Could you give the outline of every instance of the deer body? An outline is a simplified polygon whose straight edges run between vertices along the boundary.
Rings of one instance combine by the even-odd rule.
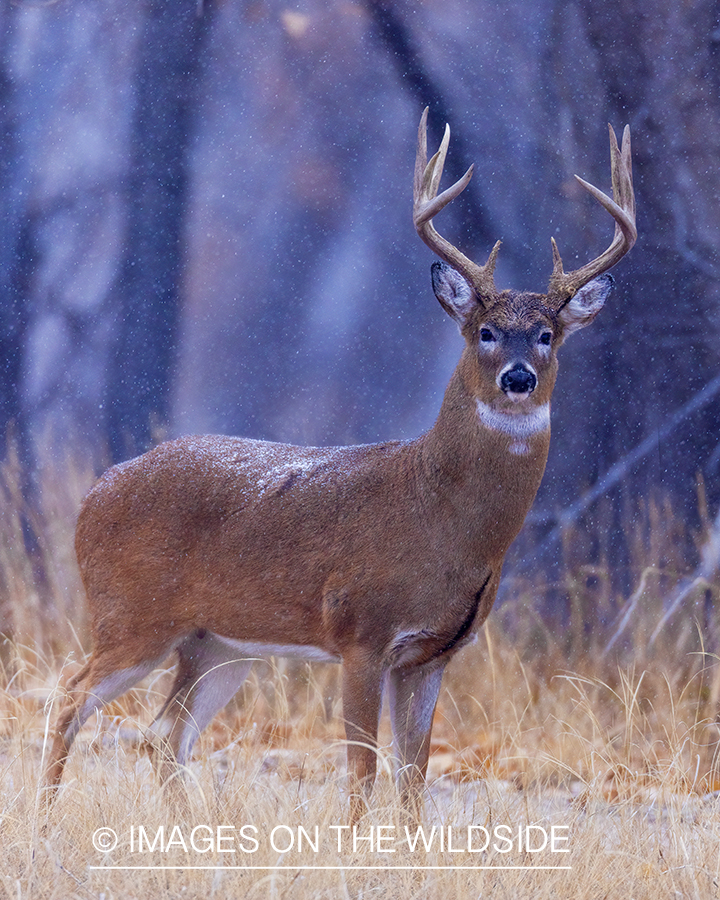
[[[343,711],[348,741],[348,763],[354,790],[369,789],[375,774],[375,744],[383,690],[387,686],[401,789],[406,801],[417,795],[427,766],[432,718],[445,665],[485,619],[495,599],[505,553],[522,526],[542,478],[549,446],[550,400],[557,370],[556,351],[567,334],[593,320],[611,289],[612,280],[594,270],[568,288],[556,253],[555,290],[547,295],[495,291],[492,279],[495,249],[485,268],[471,264],[422,221],[427,185],[432,215],[465,185],[435,198],[444,152],[424,163],[424,117],[416,178],[416,227],[446,262],[433,265],[433,286],[439,301],[460,326],[466,346],[448,387],[434,428],[414,441],[336,448],[307,448],[220,436],[189,437],[171,441],[109,470],[85,498],[76,527],[76,550],[90,609],[95,649],[89,661],[71,681],[58,718],[46,781],[54,791],[75,735],[90,714],[132,686],[175,651],[179,659],[175,684],[149,732],[169,771],[188,760],[197,735],[238,689],[255,656],[276,654],[343,663]],[[362,809],[356,793],[351,812],[356,819]]]
[[[96,614],[111,642],[130,624],[137,642],[143,634],[151,647],[165,640],[169,651],[189,630],[202,628],[236,640],[267,642],[278,645],[312,646],[337,661],[354,642],[365,642],[383,658],[399,631],[432,629],[450,642],[487,575],[495,575],[532,502],[544,468],[548,444],[548,429],[529,438],[533,449],[520,456],[507,449],[514,439],[505,433],[488,433],[470,401],[450,411],[451,430],[443,409],[437,428],[415,441],[332,449],[305,448],[217,436],[189,437],[163,444],[141,457],[112,468],[91,491],[82,508],[77,527],[77,552],[82,576],[92,596],[129,599],[110,603]],[[489,508],[485,499],[502,491],[508,506]],[[498,452],[489,457],[482,442],[498,443]],[[439,438],[435,431],[448,428],[450,439]]]

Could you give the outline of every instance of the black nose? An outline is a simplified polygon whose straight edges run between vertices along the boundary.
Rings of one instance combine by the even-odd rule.
[[[502,390],[507,393],[529,393],[533,391],[537,382],[536,376],[530,371],[520,364],[517,364],[511,369],[502,374],[500,381]]]

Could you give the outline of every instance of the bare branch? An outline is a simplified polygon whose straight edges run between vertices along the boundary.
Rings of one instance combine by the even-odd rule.
[[[657,447],[659,441],[668,437],[685,419],[704,406],[720,393],[720,374],[709,382],[686,403],[666,420],[664,424],[645,439],[610,468],[608,472],[596,482],[593,488],[568,507],[558,516],[557,523],[541,545],[541,551],[545,550],[560,539],[564,530],[576,522],[583,513],[600,497],[621,481],[640,461]]]

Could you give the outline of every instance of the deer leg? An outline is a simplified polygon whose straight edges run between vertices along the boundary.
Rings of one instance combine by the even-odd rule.
[[[174,684],[162,709],[149,728],[148,741],[152,750],[159,750],[159,768],[162,776],[167,779],[176,773],[178,765],[185,765],[190,758],[193,746],[199,735],[221,708],[226,705],[240,687],[252,665],[252,659],[238,658],[240,651],[226,644],[211,632],[199,629],[185,639],[178,647],[178,665]]]
[[[350,822],[355,824],[367,810],[367,800],[372,790],[376,773],[377,753],[377,736],[382,697],[383,669],[379,660],[362,654],[344,656],[343,663],[342,694],[345,725],[350,796]]]
[[[394,668],[389,673],[388,688],[393,740],[399,764],[396,775],[402,803],[409,813],[417,818],[420,810],[421,798],[428,762],[433,718],[445,665],[434,661],[428,665],[411,668]]]
[[[96,711],[122,694],[151,672],[153,668],[161,662],[169,649],[159,656],[148,659],[137,660],[133,665],[128,666],[128,648],[117,645],[110,650],[96,649],[91,658],[69,682],[59,712],[43,783],[48,792],[48,803],[52,804],[69,754],[76,735],[87,719]]]

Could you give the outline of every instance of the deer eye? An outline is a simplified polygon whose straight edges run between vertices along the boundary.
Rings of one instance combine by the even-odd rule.
[[[480,340],[483,342],[493,342],[496,340],[491,330],[486,327],[480,328]]]
[[[552,340],[552,332],[546,331],[541,334],[537,342],[542,345],[550,345]]]

